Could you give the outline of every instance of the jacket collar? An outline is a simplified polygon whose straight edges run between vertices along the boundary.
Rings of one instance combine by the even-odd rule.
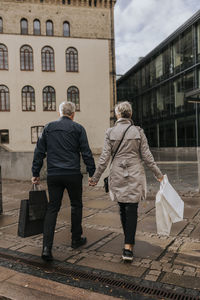
[[[117,120],[115,124],[116,126],[118,123],[123,124],[131,124],[129,123],[134,124],[132,119],[126,118],[121,118]]]

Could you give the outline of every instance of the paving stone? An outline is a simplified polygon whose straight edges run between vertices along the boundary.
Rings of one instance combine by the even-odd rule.
[[[147,268],[151,267],[150,266],[150,264],[141,263],[141,266]]]
[[[110,257],[114,255],[111,253],[104,253],[103,255],[107,257]]]
[[[112,201],[108,200],[102,200],[101,198],[101,201],[97,200],[89,200],[83,201],[84,208],[85,207],[89,208],[102,209],[106,209],[112,207],[114,205]]]
[[[184,276],[195,276],[195,272],[184,272]]]
[[[107,257],[103,256],[103,260],[106,261],[110,261],[111,259],[111,257]]]
[[[187,272],[194,272],[197,270],[193,267],[186,266],[182,268],[184,269],[183,270]]]
[[[174,264],[179,264],[188,265],[196,268],[200,267],[200,255],[199,257],[195,255],[195,256],[183,254],[178,254],[174,262]],[[192,250],[191,253],[193,254]]]
[[[173,273],[181,275],[183,274],[183,271],[179,269],[175,269],[174,268]]]
[[[152,260],[148,259],[142,259],[142,263],[144,263],[148,264],[152,262]]]
[[[146,280],[155,281],[158,279],[158,276],[152,275],[146,275],[145,278]]]
[[[158,275],[156,276],[160,275],[161,272],[157,270],[150,270],[149,273],[149,275]]]
[[[81,247],[81,249],[83,249],[89,246],[94,243],[95,243],[100,239],[101,239],[108,234],[107,232],[103,232],[95,229],[84,228],[84,233],[83,235],[87,237],[87,244]],[[71,236],[70,227],[67,226],[67,227],[60,231],[56,233],[55,232],[54,241],[54,246],[58,245],[63,244],[66,246],[71,246]]]
[[[175,269],[177,269],[182,270],[183,268],[183,266],[182,265],[178,265],[174,264],[173,267]]]
[[[86,220],[83,220],[83,224],[88,223],[86,224],[100,225],[104,227],[105,226],[110,226],[116,228],[121,228],[121,225],[119,213],[115,213],[111,212],[107,213],[101,212],[103,213],[94,216]]]
[[[200,290],[199,278],[191,276],[185,276],[172,273],[166,273],[161,280],[161,282],[178,286],[187,288],[196,289]]]
[[[137,277],[141,277],[144,273],[146,270],[146,268],[140,267],[138,267],[134,265],[122,263],[115,263],[106,261],[102,261],[99,257],[95,259],[95,268],[123,274],[129,275]],[[78,265],[86,266],[90,267],[94,267],[94,260],[88,257],[78,262]]]
[[[10,269],[7,269],[0,266],[0,282],[4,281],[11,277],[12,275],[13,277],[16,273],[16,272]]]

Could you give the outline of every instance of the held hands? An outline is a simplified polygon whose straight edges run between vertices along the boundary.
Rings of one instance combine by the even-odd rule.
[[[89,176],[88,181],[89,186],[93,186],[97,185],[97,182],[92,181],[92,178],[90,177]]]
[[[31,181],[33,185],[34,184],[39,184],[40,182],[40,177],[32,177]]]

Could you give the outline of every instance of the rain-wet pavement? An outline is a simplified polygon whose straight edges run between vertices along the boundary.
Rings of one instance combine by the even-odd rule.
[[[165,288],[177,290],[181,293],[186,293],[188,288],[191,294],[199,297],[200,292],[200,196],[198,192],[197,162],[181,163],[167,162],[158,164],[162,171],[168,175],[169,180],[182,197],[185,203],[184,221],[173,224],[171,233],[169,237],[159,237],[156,232],[155,211],[155,195],[160,186],[147,169],[148,193],[147,201],[139,205],[139,216],[133,262],[129,264],[124,264],[121,259],[121,254],[123,246],[123,238],[118,209],[118,205],[114,202],[110,201],[109,197],[104,191],[102,187],[84,187],[83,200],[83,226],[84,234],[88,239],[87,244],[78,250],[72,250],[70,246],[70,208],[67,193],[65,193],[61,210],[58,217],[54,242],[53,254],[56,261],[82,267],[89,268],[121,274],[156,283],[162,283]],[[29,254],[36,256],[40,259],[42,243],[42,235],[26,238],[21,238],[17,236],[18,221],[20,200],[27,198],[31,186],[29,182],[3,180],[3,213],[0,217],[0,249],[7,249],[13,253],[17,251],[24,255]],[[12,298],[13,295],[6,287],[14,281],[16,289],[21,285],[25,286],[30,283],[30,278],[25,276],[22,280],[17,279],[12,281],[12,270],[6,269],[0,276],[0,294],[14,299],[23,299],[21,298]],[[47,292],[47,286],[43,290],[40,284],[40,291]],[[36,284],[32,285],[32,290],[36,289]],[[41,186],[47,187],[44,181]],[[56,298],[56,288],[53,294]],[[94,297],[90,295],[92,299],[99,299]],[[60,300],[64,296],[60,294]],[[40,298],[45,299],[43,294]],[[29,279],[29,283],[25,282]]]

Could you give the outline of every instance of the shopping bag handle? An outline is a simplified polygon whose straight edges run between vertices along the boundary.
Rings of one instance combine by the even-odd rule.
[[[168,178],[166,174],[163,176],[163,179],[160,183],[160,189],[163,189],[165,184],[168,183]]]

